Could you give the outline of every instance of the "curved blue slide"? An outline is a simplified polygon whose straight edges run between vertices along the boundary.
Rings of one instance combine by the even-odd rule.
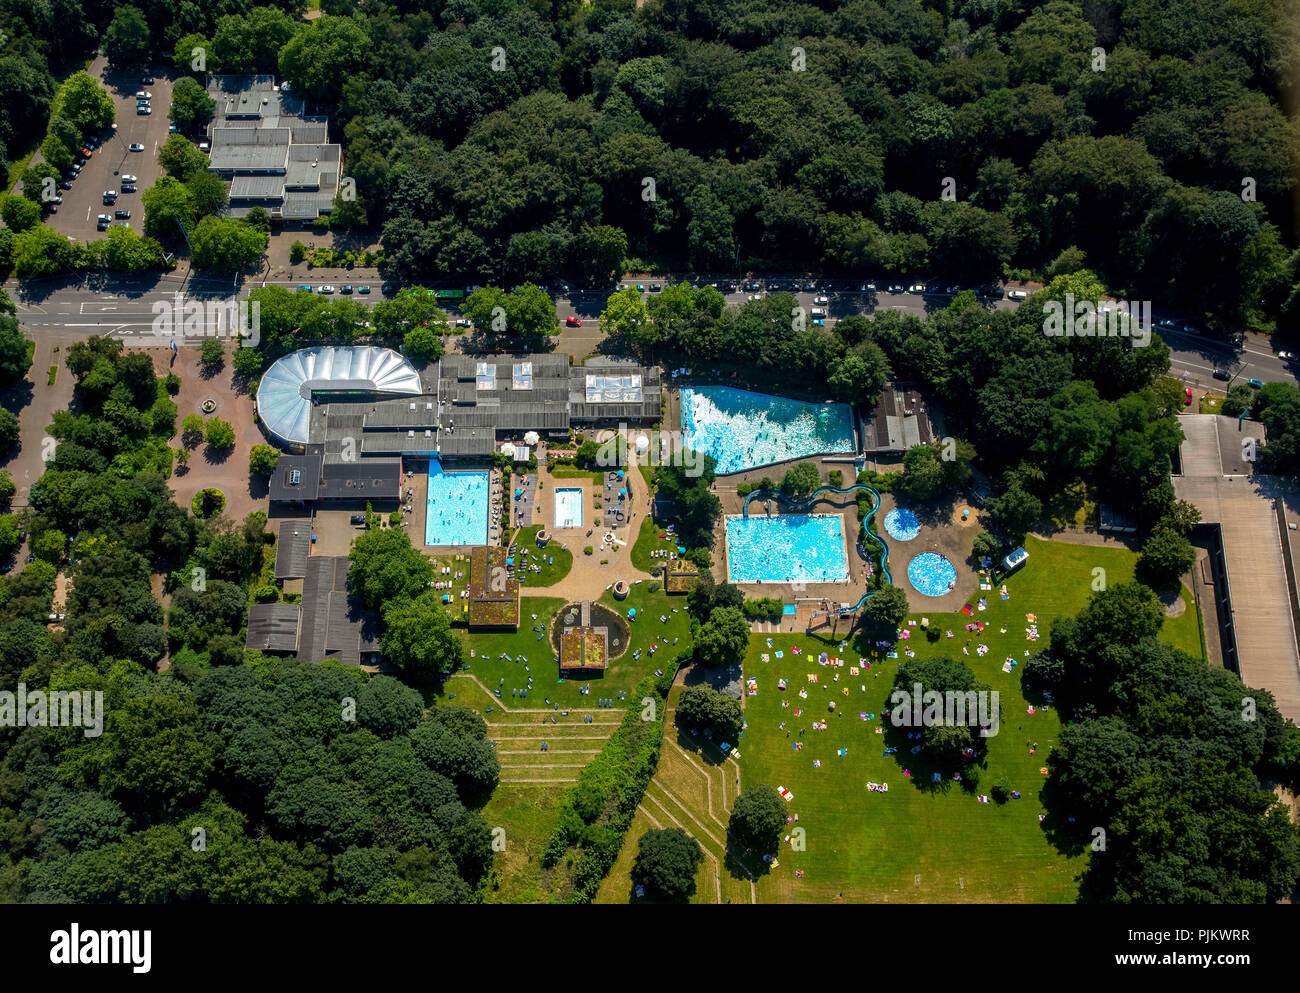
[[[881,504],[879,492],[867,484],[857,483],[848,487],[822,486],[804,499],[794,499],[776,490],[757,489],[745,497],[741,516],[748,517],[749,503],[756,498],[769,499],[774,498],[784,503],[792,510],[807,510],[825,493],[846,494],[861,491],[870,492],[875,504],[863,518],[861,534],[874,541],[881,549],[881,566],[886,582],[892,585],[892,578],[887,563],[889,548],[884,539],[869,530],[869,525]],[[855,606],[841,610],[841,615],[859,610],[875,591],[867,590]]]

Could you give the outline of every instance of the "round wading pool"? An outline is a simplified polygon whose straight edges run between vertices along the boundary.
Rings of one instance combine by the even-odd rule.
[[[885,528],[890,537],[898,541],[909,541],[917,537],[920,527],[918,518],[911,510],[904,508],[896,508],[887,514],[884,522]]]
[[[915,589],[923,595],[935,597],[945,595],[953,589],[957,575],[956,567],[944,556],[930,551],[919,555],[912,559],[908,567],[908,578]]]

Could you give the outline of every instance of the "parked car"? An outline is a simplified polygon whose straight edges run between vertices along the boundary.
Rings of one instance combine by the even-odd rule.
[[[128,209],[119,209],[114,212],[115,218],[124,220],[131,218],[131,211]]]
[[[117,191],[111,189],[103,191],[103,199],[106,203],[110,203],[117,198]]]
[[[1282,360],[1290,360],[1294,358],[1295,354],[1289,351],[1280,351],[1277,353],[1277,357]]]
[[[129,146],[129,151],[134,152],[144,152],[144,145],[140,143],[131,143]]]
[[[922,294],[926,292],[926,286],[922,283],[918,283],[908,286],[908,293],[918,294]]]
[[[1007,295],[1011,300],[1022,301],[1027,299],[1028,295],[1027,291],[1019,289],[1008,291]]]
[[[123,183],[136,183],[138,178],[138,177],[133,174],[128,174],[121,175],[121,179]]]
[[[648,288],[650,293],[656,293],[662,291],[662,286],[659,284],[650,284]]]
[[[368,295],[371,293],[371,289],[368,285],[363,285],[358,287],[357,292],[362,295]]]
[[[121,192],[125,194],[138,192],[135,184],[131,183],[124,183],[122,187]]]
[[[137,106],[136,113],[140,116],[146,116],[151,115],[152,111],[150,107],[146,105]]]
[[[144,85],[152,85],[155,81],[154,77],[146,75],[147,76],[142,77],[141,82]]]
[[[73,190],[73,186],[71,180],[65,179],[59,184],[59,188],[68,191]]]
[[[381,287],[381,293],[385,295],[390,295],[396,292],[397,287],[391,283],[384,283]]]
[[[1213,370],[1212,374],[1215,379],[1226,381],[1230,381],[1232,377],[1231,373],[1227,370],[1219,368]]]
[[[339,293],[346,295],[350,295],[354,292],[354,288],[350,285],[343,285],[340,289]]]
[[[826,327],[826,320],[823,318],[814,318],[811,323],[817,327]]]
[[[818,295],[814,297],[813,302],[816,305],[827,305],[829,302],[829,298],[824,295]]]
[[[114,226],[125,228],[130,228],[129,222],[125,221],[114,221]]]
[[[1192,405],[1193,401],[1193,390],[1189,387],[1185,387],[1185,394],[1184,403],[1188,406]]]
[[[97,226],[99,230],[103,230],[109,226],[112,220],[110,216],[106,214],[101,214],[97,216]]]
[[[581,327],[581,319],[575,316],[571,315],[565,318],[566,326],[573,327]]]
[[[310,285],[305,284],[297,286],[297,291],[301,292],[304,291],[310,293],[314,292],[313,287]]]
[[[366,521],[366,518],[364,514],[354,514],[350,516],[350,525],[364,525]]]
[[[1264,385],[1262,381],[1256,378],[1249,378],[1247,381],[1247,385],[1254,389],[1262,389]]]
[[[142,99],[147,100],[152,99],[152,93],[146,90],[136,91],[135,97],[138,101]]]
[[[328,284],[320,286],[319,291],[321,294],[330,295],[335,292],[335,287]]]

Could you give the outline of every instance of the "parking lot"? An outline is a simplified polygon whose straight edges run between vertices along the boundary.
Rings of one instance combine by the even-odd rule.
[[[64,200],[57,213],[49,215],[45,223],[80,242],[105,237],[97,228],[97,215],[122,209],[131,211],[130,225],[138,234],[143,232],[143,208],[141,195],[162,173],[156,155],[168,136],[172,82],[153,68],[110,69],[101,56],[92,63],[89,72],[100,80],[114,99],[117,129],[105,131],[101,144],[71,184],[72,190],[59,190]],[[135,93],[142,89],[152,93],[152,115],[137,115]],[[121,193],[123,174],[137,175],[136,194]],[[104,206],[101,195],[108,189],[120,191],[115,205]],[[132,142],[144,145],[144,152],[129,152]],[[140,83],[143,76],[153,76],[155,83],[148,85]]]

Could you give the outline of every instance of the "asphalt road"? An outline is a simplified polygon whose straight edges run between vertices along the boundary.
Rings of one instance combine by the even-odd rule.
[[[251,289],[265,285],[304,286],[304,279],[222,279],[171,274],[160,277],[29,280],[20,291],[16,280],[4,286],[18,305],[20,323],[32,333],[71,341],[94,335],[114,335],[140,345],[168,345],[153,333],[155,302],[173,303],[177,291],[208,301],[227,302],[245,297]],[[1157,331],[1171,348],[1171,374],[1195,388],[1225,387],[1212,376],[1215,368],[1223,368],[1240,380],[1249,378],[1297,383],[1297,362],[1277,357],[1278,347],[1268,336],[1248,335],[1243,347],[1235,349],[1228,344],[1173,330]],[[889,292],[888,285],[869,293],[841,291],[830,296],[828,326],[849,315],[890,308],[919,316],[946,306],[952,297],[943,293]],[[601,338],[597,323],[610,291],[558,296],[555,306],[561,322],[572,315],[582,321],[581,327],[563,327],[562,347],[575,354],[593,351]],[[350,274],[345,278],[331,277],[333,285],[370,286],[370,295],[354,295],[352,299],[372,303],[380,299],[381,278]],[[795,294],[801,306],[810,311],[817,292],[801,290]],[[725,294],[728,304],[740,304],[756,293],[739,290]],[[991,305],[1003,309],[1017,306],[1005,298]],[[317,289],[321,284],[318,277],[310,282]]]

